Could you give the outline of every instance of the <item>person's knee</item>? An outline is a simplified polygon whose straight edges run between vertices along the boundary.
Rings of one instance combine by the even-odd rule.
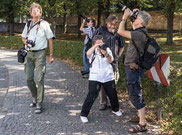
[[[136,84],[131,84],[129,85],[128,86],[129,98],[131,102],[135,107],[136,109],[140,109],[144,107],[145,106],[142,94],[141,89],[138,88]]]

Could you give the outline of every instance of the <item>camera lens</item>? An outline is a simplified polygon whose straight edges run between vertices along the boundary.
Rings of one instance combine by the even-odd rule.
[[[119,8],[123,11],[127,8],[127,7],[120,2],[118,2],[116,6]]]

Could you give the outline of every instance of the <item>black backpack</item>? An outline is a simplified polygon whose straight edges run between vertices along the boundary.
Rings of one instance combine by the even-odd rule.
[[[148,36],[148,35],[145,31],[141,30],[147,37],[148,39],[145,45],[144,52],[144,53],[141,57],[139,51],[133,39],[132,41],[136,49],[139,56],[139,65],[144,69],[148,70],[155,65],[161,54],[161,47],[160,47],[155,39]]]

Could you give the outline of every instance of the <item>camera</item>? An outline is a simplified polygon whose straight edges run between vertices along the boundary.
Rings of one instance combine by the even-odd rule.
[[[26,43],[30,45],[32,46],[30,47],[34,47],[35,46],[35,42],[32,40],[28,40],[27,38]]]
[[[101,47],[99,44],[99,48],[102,50],[106,51],[107,47],[104,43]],[[104,58],[105,57],[101,52],[101,57]]]
[[[101,47],[99,44],[99,48],[102,50],[105,50],[106,52],[107,47],[104,43]]]
[[[89,19],[85,16],[84,15],[80,15],[81,18],[85,19],[88,24],[90,21],[90,19]]]
[[[139,12],[140,11],[136,11],[132,12],[132,14],[130,16],[130,21],[133,22],[134,22],[137,17],[137,16]],[[127,6],[124,5],[120,2],[118,2],[116,6],[123,11],[127,9]]]
[[[24,57],[26,57],[27,53],[31,48],[35,46],[35,42],[33,40],[29,40],[27,39],[26,41],[27,45],[25,45],[21,52],[21,55]]]

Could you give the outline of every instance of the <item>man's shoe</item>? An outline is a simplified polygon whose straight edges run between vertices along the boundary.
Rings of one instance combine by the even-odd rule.
[[[31,102],[29,106],[32,107],[36,107],[36,102],[34,98],[32,102],[32,104]]]
[[[40,103],[37,103],[36,105],[35,114],[39,114],[42,113],[42,107]]]
[[[113,111],[111,112],[118,116],[122,116],[122,112],[120,110],[116,112]]]
[[[106,110],[107,106],[106,104],[101,104],[99,108],[100,111]]]
[[[85,71],[81,71],[81,73],[82,75],[89,74],[89,71],[83,70]]]
[[[88,118],[84,116],[80,116],[80,118],[83,124],[84,123],[88,123]]]
[[[36,107],[36,103],[32,102],[32,104],[31,102],[29,106],[32,107]]]
[[[139,118],[140,117],[136,116],[131,118],[130,117],[129,122],[134,123],[139,123]]]
[[[83,77],[81,78],[89,78],[89,74],[85,74],[81,76]]]

